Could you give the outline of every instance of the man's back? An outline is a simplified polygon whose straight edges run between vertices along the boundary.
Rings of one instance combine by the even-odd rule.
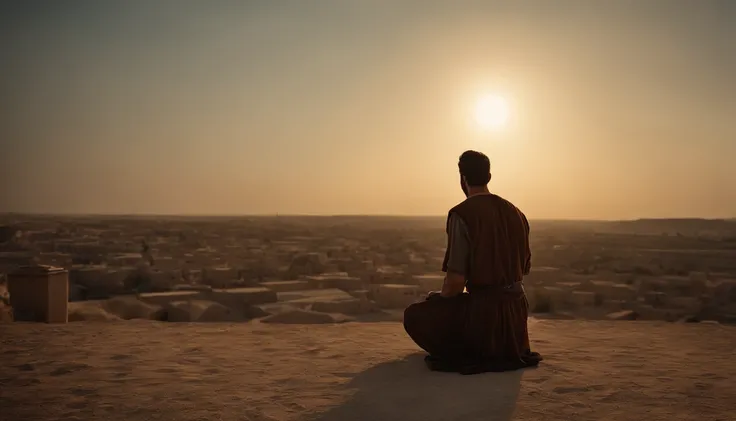
[[[466,278],[469,285],[485,285],[503,287],[521,281],[524,275],[529,272],[531,259],[529,243],[529,224],[523,213],[510,202],[494,194],[484,194],[470,197],[452,209],[449,214],[459,216],[467,228],[470,245],[470,253]]]
[[[431,368],[447,363],[456,370],[459,364],[464,367],[458,371],[471,372],[503,370],[539,364],[541,357],[530,350],[527,326],[528,304],[521,282],[530,269],[529,226],[525,216],[513,204],[490,192],[487,186],[491,178],[489,158],[478,151],[466,151],[459,158],[460,186],[467,199],[449,211],[446,225],[448,242],[442,269],[446,273],[441,292],[429,295],[425,301],[413,304],[404,311],[404,327],[412,339],[430,354]]]

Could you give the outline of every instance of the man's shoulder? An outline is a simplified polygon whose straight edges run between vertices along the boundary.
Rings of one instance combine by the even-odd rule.
[[[495,204],[502,206],[512,207],[515,208],[515,206],[512,202],[501,196],[496,194],[492,194],[491,196],[493,196],[495,200],[494,199]]]
[[[502,197],[495,194],[486,194],[482,195],[472,196],[460,202],[450,209],[450,213],[461,208],[484,207],[490,206],[497,207],[505,207],[517,210],[518,209],[513,203]]]
[[[448,223],[452,215],[458,215],[462,220],[464,216],[475,213],[479,213],[489,215],[489,212],[496,215],[503,214],[518,214],[521,219],[526,220],[525,214],[515,205],[510,201],[498,195],[492,194],[491,195],[475,196],[468,198],[454,206],[448,213]]]
[[[520,215],[526,217],[522,211],[521,209],[512,202],[509,200],[504,199],[504,198],[499,196],[499,199],[503,200],[504,204],[510,209],[515,210],[513,211],[519,212]]]
[[[507,208],[512,211],[517,212],[522,216],[525,217],[524,213],[513,203],[510,201],[500,196],[496,195],[497,201],[498,199],[498,204]]]
[[[468,201],[468,199],[467,198],[462,201],[458,203],[449,209],[451,210],[448,211],[448,215],[452,215],[453,213],[454,212],[465,205]]]

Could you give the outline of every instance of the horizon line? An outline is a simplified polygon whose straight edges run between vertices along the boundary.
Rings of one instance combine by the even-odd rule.
[[[155,217],[165,218],[167,217],[178,218],[275,218],[279,217],[290,218],[344,218],[355,217],[378,218],[446,218],[446,214],[366,214],[321,214],[277,213],[209,214],[185,213],[181,214],[159,213],[89,213],[67,212],[24,212],[10,211],[8,212],[0,212],[0,217],[13,215],[73,217]],[[530,221],[579,222],[618,222],[651,221],[715,221],[736,222],[736,217],[707,217],[683,216],[681,217],[648,217],[613,219],[585,218],[529,218]]]

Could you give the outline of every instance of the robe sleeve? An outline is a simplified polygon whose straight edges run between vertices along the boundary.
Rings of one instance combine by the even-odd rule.
[[[531,261],[530,236],[530,227],[526,216],[522,214],[524,224],[526,233],[527,255],[523,272],[523,275],[529,275],[531,268]]]
[[[470,254],[470,239],[467,227],[463,220],[454,213],[450,215],[448,227],[448,254],[447,271],[466,276],[468,267]]]

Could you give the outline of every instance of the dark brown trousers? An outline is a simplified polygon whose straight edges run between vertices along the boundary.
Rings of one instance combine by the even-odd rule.
[[[494,289],[478,289],[450,298],[436,297],[410,305],[404,312],[404,328],[415,343],[433,357],[444,359],[516,359],[530,352],[529,338],[527,329],[528,303],[522,287],[520,286],[509,291]]]

